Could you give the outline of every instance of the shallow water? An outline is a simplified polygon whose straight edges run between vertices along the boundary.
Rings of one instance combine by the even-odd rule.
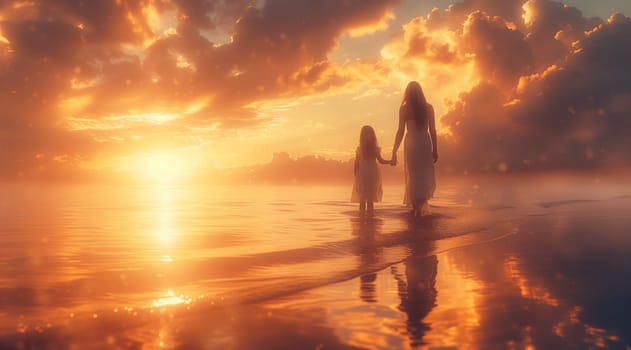
[[[621,345],[630,342],[621,322],[629,320],[616,314],[616,307],[628,307],[628,282],[620,282],[620,276],[629,276],[630,239],[623,233],[631,226],[625,210],[631,202],[625,181],[586,176],[524,179],[454,179],[441,182],[429,215],[421,220],[410,220],[400,202],[402,187],[386,185],[384,202],[378,205],[375,217],[363,219],[348,199],[350,188],[337,186],[192,187],[163,185],[131,187],[109,186],[9,185],[1,187],[0,238],[0,333],[2,347],[69,347],[176,348],[291,348],[330,347],[404,348],[429,345],[469,348],[539,347],[574,348]],[[287,327],[287,332],[273,333],[265,323]],[[301,336],[291,333],[297,326],[312,336]],[[596,282],[608,289],[591,289]],[[254,327],[268,330],[258,334]]]
[[[344,187],[184,187],[180,186],[116,187],[51,186],[12,186],[3,189],[0,271],[0,291],[2,320],[1,329],[15,330],[15,315],[48,322],[60,316],[127,307],[139,308],[148,307],[165,295],[185,295],[189,298],[247,295],[255,286],[258,294],[265,286],[274,296],[308,284],[317,285],[359,274],[368,267],[359,264],[356,241],[363,222],[357,215],[355,206],[346,200],[348,190]],[[383,244],[401,252],[394,252],[393,262],[405,256],[399,233],[405,229],[402,210],[395,202],[393,190],[387,204],[379,207],[379,216],[369,221],[376,233],[383,233]],[[446,236],[467,233],[464,227]],[[266,296],[247,296],[258,300]],[[444,199],[445,206],[453,204]]]

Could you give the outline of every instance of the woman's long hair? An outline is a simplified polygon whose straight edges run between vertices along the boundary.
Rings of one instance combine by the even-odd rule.
[[[366,125],[361,128],[360,135],[359,148],[362,155],[366,158],[372,157],[377,155],[378,151],[378,145],[375,131],[370,125]]]
[[[427,101],[423,92],[420,84],[415,81],[411,81],[407,86],[405,91],[403,100],[401,105],[408,105],[412,110],[414,118],[416,122],[418,128],[422,128],[426,126],[429,118],[427,108]]]

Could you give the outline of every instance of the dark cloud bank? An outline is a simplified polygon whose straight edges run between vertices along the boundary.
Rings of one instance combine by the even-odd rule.
[[[434,12],[428,19],[428,25],[447,26],[462,30],[462,37],[458,49],[475,56],[475,62],[481,78],[480,83],[471,90],[462,94],[441,121],[453,134],[442,139],[443,169],[457,171],[494,171],[561,168],[588,168],[629,164],[631,156],[631,66],[626,62],[631,62],[631,19],[616,13],[607,20],[583,17],[578,9],[547,0],[503,1],[500,7],[498,1],[467,1],[444,12]],[[515,14],[523,7],[529,10],[527,20]],[[475,8],[462,22],[463,13]]]

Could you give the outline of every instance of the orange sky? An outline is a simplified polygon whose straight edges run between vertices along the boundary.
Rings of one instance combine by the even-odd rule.
[[[614,130],[618,111],[627,107],[615,101],[629,91],[629,86],[613,81],[589,81],[571,98],[592,96],[588,89],[601,89],[602,85],[616,87],[595,106],[552,106],[550,101],[540,101],[538,93],[567,78],[563,74],[599,63],[586,53],[628,29],[628,17],[603,19],[589,17],[629,11],[628,3],[604,0],[598,8],[586,1],[572,1],[577,8],[546,0],[465,0],[449,7],[451,2],[442,0],[426,1],[370,0],[329,1],[177,0],[59,1],[9,1],[0,6],[0,100],[4,110],[0,116],[0,157],[6,165],[2,177],[31,177],[67,169],[126,173],[143,178],[179,178],[208,167],[231,167],[268,162],[274,153],[285,151],[294,157],[312,154],[342,160],[352,158],[361,125],[374,125],[386,157],[393,142],[402,90],[409,80],[418,80],[437,113],[439,133],[455,144],[446,147],[451,164],[460,164],[459,157],[468,157],[456,144],[467,139],[476,145],[489,138],[490,129],[514,138],[524,137],[519,114],[534,110],[555,115],[557,110],[613,116],[603,124]],[[569,133],[583,149],[575,152],[596,154],[609,134],[594,134],[595,124],[587,120],[559,134]],[[513,162],[517,164],[555,157],[538,149],[525,148],[520,154],[505,153],[482,160],[480,167]],[[468,121],[471,105],[495,117],[490,120]],[[548,121],[528,121],[526,133],[537,133]],[[573,153],[574,143],[560,148],[560,157],[567,147]],[[487,129],[477,130],[486,123],[493,123]]]

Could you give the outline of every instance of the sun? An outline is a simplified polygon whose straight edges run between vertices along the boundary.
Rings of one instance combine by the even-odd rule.
[[[191,155],[186,152],[180,150],[176,151],[171,151],[166,150],[162,151],[155,151],[138,155],[139,156],[131,157],[129,165],[137,180],[145,180],[153,182],[173,182],[182,181],[192,177],[195,173],[198,167],[198,161]]]

